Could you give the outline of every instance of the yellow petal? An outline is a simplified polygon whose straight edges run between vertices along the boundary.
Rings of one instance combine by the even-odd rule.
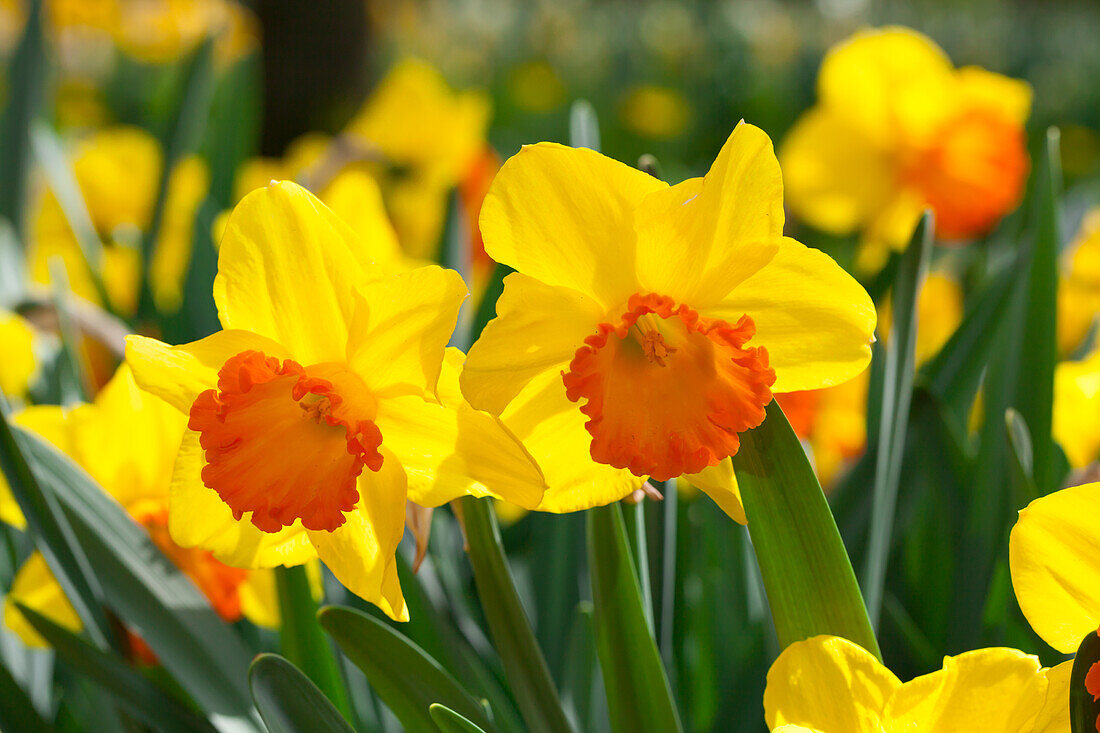
[[[857,32],[845,42],[832,48],[823,60],[817,83],[819,102],[858,127],[871,144],[889,146],[907,133],[903,126],[919,124],[917,116],[939,114],[952,81],[953,65],[940,48],[926,36],[906,28],[888,27],[881,29],[865,29]]]
[[[215,491],[202,484],[201,472],[206,459],[199,444],[199,434],[189,430],[185,432],[176,461],[170,490],[169,509],[169,530],[173,541],[183,547],[200,547],[213,553],[217,559],[230,566],[245,568],[264,568],[299,565],[315,557],[316,553],[299,521],[277,533],[266,533],[255,527],[246,514],[240,521],[233,518],[232,510],[221,499]]]
[[[34,330],[27,321],[15,314],[0,308],[0,343],[2,350],[0,361],[0,391],[10,398],[24,396],[37,369],[37,365],[34,352]]]
[[[1100,515],[1100,484],[1095,483],[1061,490],[1032,502],[1021,512],[1010,536],[1010,567],[1013,586],[1022,611],[1036,633],[1054,648],[1065,653],[1074,652],[1086,634],[1096,631],[1100,623],[1100,530],[1095,519]]]
[[[706,468],[700,473],[684,476],[683,479],[706,493],[731,519],[740,524],[745,525],[747,520],[730,458],[725,458],[717,465]]]
[[[48,647],[47,643],[34,629],[14,604],[18,602],[39,613],[63,627],[78,634],[82,628],[81,620],[70,603],[41,553],[33,552],[17,572],[11,588],[4,601],[4,624],[27,645],[33,647]]]
[[[187,414],[200,392],[217,387],[218,371],[230,357],[247,350],[256,350],[280,359],[290,356],[285,348],[274,341],[250,332],[241,330],[226,330],[217,332],[201,340],[178,346],[172,346],[148,337],[133,335],[126,337],[126,359],[139,386]]]
[[[1002,648],[986,648],[944,658],[943,669],[917,678],[901,686],[887,703],[885,716],[889,730],[916,730],[949,733],[967,733],[980,730],[992,733],[1017,733],[1031,728],[1024,726],[1037,716],[1045,701],[1047,682],[1036,657],[1014,649]]]
[[[767,264],[775,254],[784,224],[782,175],[768,136],[761,129],[742,122],[733,130],[704,179],[690,179],[672,188],[658,189],[644,198],[636,213],[638,278],[646,290],[666,295],[699,310],[719,301],[740,283]],[[629,267],[629,260],[620,260],[619,267]]]
[[[710,309],[704,314],[734,322],[743,314],[749,314],[756,326],[756,334],[749,344],[766,348],[777,378],[772,390],[779,393],[827,387],[846,381],[863,371],[869,362],[877,315],[873,303],[863,288],[828,256],[788,238],[783,238],[780,250],[768,265],[737,287],[719,306]]]
[[[560,374],[547,371],[531,381],[509,405],[501,417],[508,429],[520,439],[542,469],[548,487],[537,509],[545,512],[565,513],[608,504],[626,497],[643,484],[645,479],[635,476],[625,469],[618,469],[593,461],[590,452],[591,437],[584,426],[586,418],[577,405],[567,400]]]
[[[544,372],[560,373],[584,344],[584,339],[594,334],[605,314],[598,303],[589,296],[569,288],[547,285],[532,277],[519,273],[512,273],[505,278],[503,291],[496,304],[497,317],[490,321],[470,349],[461,377],[462,391],[473,406],[499,414],[530,380]]]
[[[956,92],[962,105],[996,109],[1012,120],[1022,125],[1028,120],[1033,94],[1030,85],[1023,81],[1015,79],[977,67],[961,67],[956,74]]]
[[[348,590],[376,605],[391,618],[398,621],[408,621],[408,613],[398,580],[395,554],[404,531],[406,492],[406,476],[393,453],[386,453],[382,469],[377,473],[365,469],[359,478],[360,500],[355,509],[347,514],[347,521],[334,532],[306,530],[310,540],[322,561]]]
[[[882,712],[890,695],[902,684],[895,676],[864,649],[842,637],[818,636],[810,639],[793,643],[782,652],[768,672],[764,700],[766,722],[773,729],[786,723],[818,729],[824,733],[882,733]]]
[[[247,577],[238,589],[241,605],[242,614],[252,623],[265,628],[277,629],[280,625],[280,618],[277,589],[274,571],[269,569],[257,569],[249,572]]]
[[[248,330],[282,343],[302,365],[343,360],[347,345],[348,329],[354,311],[356,286],[366,279],[364,268],[371,260],[357,235],[314,196],[294,183],[280,182],[248,194],[232,212],[220,244],[218,272],[214,284],[214,296],[223,328]]]
[[[376,395],[385,392],[424,395],[435,391],[445,348],[454,330],[459,308],[468,293],[459,273],[435,266],[428,266],[398,275],[379,279],[365,285],[355,297],[357,310],[352,323],[351,337],[347,345],[347,361]]]
[[[381,265],[398,264],[403,258],[397,236],[385,210],[381,192],[376,181],[363,171],[348,169],[336,176],[325,188],[321,196],[323,202],[358,234],[370,259]]]
[[[1070,683],[1073,661],[1069,660],[1053,667],[1042,670],[1042,674],[1047,678],[1047,688],[1043,706],[1033,722],[1032,727],[1027,733],[1063,733],[1071,729],[1070,712],[1067,702],[1070,692]]]
[[[1100,349],[1082,362],[1062,362],[1056,365],[1053,418],[1053,435],[1063,448],[1072,466],[1076,468],[1084,467],[1100,457]]]
[[[636,289],[634,211],[648,193],[668,187],[651,176],[585,148],[576,149],[549,143],[525,146],[498,171],[481,208],[480,225],[487,253],[495,260],[550,285],[575,289],[595,299],[606,309],[620,305]]]
[[[537,464],[520,442],[497,417],[475,410],[464,401],[458,388],[458,371],[461,367],[462,353],[456,349],[448,349],[448,363],[444,365],[439,385],[440,404],[429,402],[417,395],[380,400],[376,421],[382,433],[384,445],[398,457],[408,477],[408,500],[425,507],[435,507],[466,494],[480,497],[489,496],[533,509],[541,502],[545,488],[545,479]]]
[[[892,157],[876,146],[870,145],[857,128],[827,108],[819,106],[804,114],[789,131],[779,150],[785,188],[786,202],[797,216],[817,228],[836,235],[846,235],[862,227],[887,205],[896,180],[895,164]]]

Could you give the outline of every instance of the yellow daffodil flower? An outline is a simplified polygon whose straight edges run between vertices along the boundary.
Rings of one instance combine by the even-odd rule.
[[[936,212],[937,236],[951,241],[982,235],[1019,204],[1029,167],[1024,127],[1032,99],[1028,84],[974,67],[956,69],[935,42],[907,28],[863,29],[829,51],[823,61],[817,81],[818,104],[797,121],[780,149],[789,205],[798,216],[819,229],[840,235],[861,231],[866,245],[862,263],[869,268],[882,265],[889,246],[899,248],[906,243],[923,208],[930,205]]]
[[[232,0],[122,0],[109,28],[118,47],[128,54],[144,62],[158,64],[177,60],[191,52],[208,37],[215,39],[215,54],[222,63],[231,63],[257,47],[258,38],[258,22],[247,9]]]
[[[463,392],[473,406],[499,415],[541,463],[550,487],[538,509],[563,513],[604,504],[630,495],[650,476],[660,481],[686,474],[736,520],[745,521],[729,458],[739,447],[739,433],[760,424],[773,394],[836,385],[858,375],[868,364],[876,314],[868,294],[828,256],[783,236],[782,176],[767,135],[744,122],[733,131],[707,175],[672,186],[590,150],[545,143],[526,147],[504,164],[483,204],[480,222],[488,255],[518,271],[508,276],[494,318],[471,349],[461,378]]]
[[[113,308],[124,314],[133,313],[137,307],[141,263],[140,232],[151,224],[163,157],[155,137],[138,128],[120,126],[98,131],[79,145],[73,160],[73,170],[93,224],[104,244],[101,276]],[[191,253],[193,216],[208,189],[209,177],[205,164],[195,156],[181,160],[171,175],[162,224],[153,259],[151,287],[158,308],[166,312],[177,310],[182,297],[182,287]],[[97,303],[98,297],[79,244],[56,198],[48,190],[41,198],[33,218],[31,244],[28,254],[32,278],[42,283],[50,283],[49,261],[58,256],[64,264],[73,293]]]
[[[655,140],[665,140],[677,137],[684,133],[691,119],[691,104],[681,92],[672,88],[648,84],[637,86],[626,93],[619,104],[619,116],[626,128],[639,136]]]
[[[15,423],[43,437],[72,458],[145,529],[164,554],[195,582],[221,617],[232,623],[243,616],[263,625],[276,625],[277,605],[270,571],[248,571],[226,566],[201,549],[185,549],[172,541],[168,532],[168,503],[175,455],[185,429],[185,418],[171,407],[139,389],[125,364],[99,393],[94,402],[69,411],[57,406],[33,406],[14,415]],[[29,644],[42,646],[43,642],[13,605],[16,600],[45,614],[68,628],[79,630],[79,620],[41,555],[34,553],[21,568],[6,599],[5,622]],[[1,518],[17,527],[26,524],[4,483],[0,491]]]
[[[487,95],[474,91],[454,92],[436,69],[419,60],[406,60],[397,64],[381,82],[345,131],[379,159],[370,169],[380,182],[389,212],[403,247],[412,258],[427,259],[434,255],[440,240],[450,192],[466,177],[486,147],[485,137],[490,114],[490,104]]]
[[[24,397],[37,371],[37,363],[34,350],[35,332],[31,324],[16,314],[0,308],[0,390],[8,399]]]
[[[1064,450],[1072,468],[1083,468],[1100,458],[1100,348],[1082,361],[1066,361],[1058,363],[1055,374],[1053,418],[1053,435]]]
[[[1074,653],[1088,634],[1097,633],[1100,625],[1100,535],[1095,522],[1100,505],[1100,482],[1061,490],[1033,501],[1021,512],[1010,534],[1010,568],[1013,587],[1022,612],[1034,631],[1052,647],[1063,653]],[[1090,694],[1100,700],[1100,662],[1092,664],[1084,682]]]
[[[986,648],[944,658],[942,669],[903,683],[867,651],[844,638],[821,635],[787,646],[768,672],[764,701],[766,723],[772,731],[817,731],[821,733],[901,733],[905,731],[934,731],[938,733],[1059,733],[1069,730],[1068,690],[1071,665],[1067,662],[1052,668],[1041,668],[1038,658],[1010,648]]]
[[[1059,281],[1058,294],[1058,343],[1060,355],[1067,356],[1079,348],[1092,329],[1100,312],[1100,206],[1090,211],[1084,218],[1075,239],[1070,245],[1062,259],[1062,274]]]
[[[500,497],[530,508],[540,503],[545,482],[536,464],[496,418],[468,407],[440,375],[444,352],[466,289],[457,273],[430,266],[394,275],[374,264],[373,242],[364,240],[312,195],[294,183],[274,183],[243,198],[232,214],[221,242],[214,296],[224,330],[192,344],[170,346],[148,338],[130,337],[126,354],[139,383],[189,417],[173,480],[169,526],[173,539],[184,547],[203,547],[231,566],[248,567],[292,566],[318,556],[348,588],[399,621],[409,617],[398,581],[394,554],[402,535],[407,500],[433,507],[465,494]]]

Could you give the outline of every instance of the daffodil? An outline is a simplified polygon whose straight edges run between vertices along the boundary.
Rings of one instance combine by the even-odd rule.
[[[771,731],[816,731],[820,733],[900,733],[910,731],[1009,733],[1059,733],[1069,730],[1068,686],[1071,667],[1067,662],[1052,668],[1042,668],[1037,657],[1010,648],[986,648],[944,658],[942,669],[903,683],[865,649],[841,637],[818,636],[789,645],[769,669],[764,697],[765,719]]]
[[[651,84],[635,86],[624,95],[619,105],[619,115],[625,127],[639,136],[655,140],[665,140],[677,137],[683,134],[691,119],[691,105],[681,92],[675,89]]]
[[[1058,314],[1057,325],[1059,353],[1067,357],[1081,346],[1086,337],[1090,334],[1100,312],[1100,207],[1091,210],[1084,218],[1074,241],[1070,244],[1062,258],[1062,271],[1059,281],[1057,297]]]
[[[208,37],[214,39],[217,58],[224,63],[231,63],[257,47],[258,38],[258,22],[247,9],[233,0],[122,0],[109,27],[116,44],[126,53],[146,63],[164,63],[177,60],[191,52]]]
[[[860,232],[866,245],[862,262],[868,267],[880,265],[889,247],[899,248],[905,244],[924,206],[935,209],[937,236],[947,240],[967,239],[984,234],[1019,203],[1029,168],[1024,127],[1032,99],[1028,84],[975,67],[955,68],[940,48],[928,38],[904,27],[862,30],[829,51],[822,63],[817,81],[818,104],[797,121],[780,149],[789,205],[800,218],[818,228],[839,235]]]
[[[560,513],[605,504],[633,493],[649,476],[660,481],[686,474],[736,520],[745,521],[729,458],[739,449],[739,434],[759,424],[774,393],[820,388],[843,382],[862,372],[868,363],[876,313],[867,293],[828,256],[783,236],[782,176],[767,135],[744,122],[733,131],[707,175],[672,186],[592,151],[544,143],[526,147],[504,164],[483,204],[480,222],[488,255],[518,271],[507,277],[496,315],[470,350],[460,383],[472,406],[498,414],[541,463],[550,487],[538,509]]]
[[[1034,631],[1053,648],[1064,653],[1074,653],[1087,635],[1098,632],[1100,624],[1100,534],[1095,521],[1100,505],[1100,484],[1092,483],[1061,490],[1033,501],[1021,512],[1010,534],[1010,568],[1013,587],[1022,612]],[[1093,663],[1085,680],[1089,693],[1100,700],[1100,663]]]
[[[142,258],[139,248],[140,232],[151,224],[163,159],[159,144],[153,136],[139,128],[120,126],[100,130],[79,144],[73,158],[73,170],[93,225],[104,244],[102,268],[97,274],[102,280],[113,308],[127,315],[137,308]],[[151,288],[157,307],[170,313],[179,307],[192,245],[192,226],[194,214],[206,193],[210,179],[205,164],[197,157],[186,158],[177,165],[170,178],[162,224],[152,261]],[[63,262],[73,292],[95,303],[99,298],[80,246],[56,198],[47,190],[41,198],[34,214],[28,258],[33,280],[50,283],[49,261],[56,256]]]
[[[347,134],[364,146],[376,161],[369,168],[381,184],[389,213],[404,248],[411,257],[426,259],[435,255],[440,240],[450,192],[467,176],[486,148],[485,136],[490,112],[488,96],[476,91],[454,92],[438,71],[423,61],[410,59],[398,63],[381,82],[347,128]]]
[[[1053,419],[1053,435],[1064,450],[1072,468],[1082,468],[1100,458],[1100,347],[1083,361],[1066,361],[1058,363],[1055,373]]]
[[[30,407],[14,415],[16,424],[43,437],[75,461],[145,529],[164,554],[196,583],[218,613],[230,623],[244,616],[263,625],[275,625],[278,616],[271,571],[247,571],[226,566],[202,550],[181,548],[168,535],[168,504],[175,454],[185,428],[185,418],[165,403],[139,389],[125,364],[97,395],[94,402],[70,410],[46,405]],[[40,646],[43,642],[13,605],[17,600],[72,629],[80,629],[79,619],[42,557],[35,552],[20,569],[6,598],[5,623],[29,643]],[[0,519],[19,527],[26,523],[4,484],[0,489]]]
[[[18,315],[0,308],[0,391],[8,398],[20,398],[25,395],[37,371],[37,361],[35,355],[35,332],[31,324]]]
[[[432,266],[394,275],[374,263],[373,241],[365,240],[308,192],[293,183],[274,183],[245,197],[233,211],[221,242],[214,295],[223,330],[192,344],[172,346],[135,335],[128,340],[127,356],[139,383],[189,417],[176,465],[168,526],[175,541],[185,547],[203,547],[228,564],[240,567],[295,565],[318,556],[344,585],[397,620],[408,616],[396,573],[395,551],[401,538],[407,500],[433,507],[464,494],[501,497],[530,508],[540,502],[545,481],[536,464],[496,417],[469,408],[439,373],[465,288],[457,273]]]

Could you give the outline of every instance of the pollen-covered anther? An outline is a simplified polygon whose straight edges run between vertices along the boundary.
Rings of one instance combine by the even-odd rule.
[[[199,433],[206,460],[202,473],[203,484],[217,492],[238,520],[247,512],[253,524],[265,532],[276,532],[300,519],[305,529],[332,531],[346,522],[345,513],[353,509],[360,498],[355,483],[364,467],[377,472],[382,466],[381,433],[373,421],[375,406],[369,392],[358,377],[336,364],[321,364],[305,367],[291,360],[280,361],[257,351],[245,351],[228,359],[219,372],[218,387],[201,393],[191,407],[189,427]]]
[[[762,422],[775,379],[765,348],[745,346],[755,333],[753,321],[745,314],[734,324],[703,317],[689,307],[659,294],[635,294],[628,300],[627,309],[617,324],[602,323],[576,352],[563,380],[569,400],[586,402],[580,408],[589,418],[585,426],[592,436],[591,453],[594,460],[659,480],[698,472],[738,452],[740,433]]]

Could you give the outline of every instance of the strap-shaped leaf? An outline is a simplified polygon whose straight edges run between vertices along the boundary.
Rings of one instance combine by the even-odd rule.
[[[273,654],[260,654],[253,662],[248,672],[249,683],[253,698],[262,718],[270,733],[352,733],[353,729],[316,685],[300,670],[283,657]]]
[[[429,706],[429,714],[436,725],[442,733],[485,733],[484,730],[463,716],[441,704],[436,703]]]
[[[438,702],[459,713],[486,730],[494,730],[481,707],[441,665],[405,636],[379,620],[352,608],[329,606],[319,612],[320,625],[330,634],[347,657],[365,673],[374,690],[407,730],[433,730],[435,725],[429,713],[429,705]]]

